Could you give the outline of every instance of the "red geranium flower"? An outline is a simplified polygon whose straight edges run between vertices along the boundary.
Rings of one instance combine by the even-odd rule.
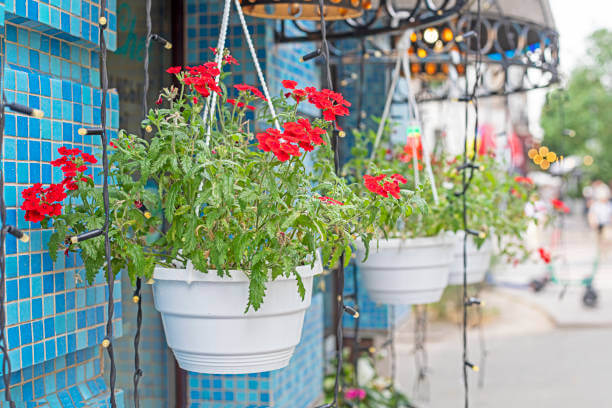
[[[555,210],[565,213],[569,213],[570,211],[569,207],[562,201],[557,199],[552,199],[551,202],[552,205]]]
[[[193,67],[186,67],[187,72],[183,81],[187,85],[193,86],[194,90],[199,93],[203,97],[208,97],[211,91],[218,93],[219,95],[223,92],[216,81],[216,77],[221,73],[215,62],[206,62],[208,63]]]
[[[336,121],[337,116],[345,116],[349,114],[348,106],[349,108],[351,106],[350,102],[346,101],[340,93],[332,91],[328,89],[323,89],[319,91],[312,87],[308,87],[304,90],[308,93],[308,101],[319,109],[322,109],[323,118],[328,121]]]
[[[541,258],[547,264],[551,262],[551,257],[550,253],[543,248],[539,248],[538,251]]]
[[[181,66],[174,66],[176,67],[171,67],[166,70],[167,73],[172,74],[179,74],[177,73],[181,72],[182,68]]]
[[[85,162],[94,164],[97,163],[97,159],[93,155],[86,153],[82,153],[81,156]]]
[[[163,100],[161,96],[158,96],[160,97],[156,100],[155,104],[156,102],[156,105],[161,105],[163,102]]]
[[[390,195],[398,200],[401,197],[399,184],[401,181],[403,185],[406,181],[404,177],[398,174],[391,175],[391,181],[387,180],[388,175],[383,174],[376,176],[364,175],[364,186],[370,191],[386,198]]]
[[[261,91],[257,88],[253,86],[245,84],[238,84],[233,86],[240,92],[250,92],[257,97],[263,100],[267,100]]]
[[[530,178],[528,177],[518,176],[514,178],[515,182],[529,185],[533,185],[533,180]]]
[[[230,55],[228,54],[224,59],[225,63],[227,64],[240,65],[236,59]]]
[[[283,80],[282,83],[283,87],[287,89],[295,89],[296,85],[297,87],[297,82],[292,80]]]

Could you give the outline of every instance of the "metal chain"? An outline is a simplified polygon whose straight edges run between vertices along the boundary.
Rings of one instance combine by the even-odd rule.
[[[415,397],[421,401],[429,402],[430,394],[430,388],[428,376],[429,367],[428,364],[428,356],[425,348],[427,333],[427,305],[415,305],[414,310],[415,319],[414,332],[414,351],[416,374],[413,390]]]
[[[100,80],[102,93],[100,114],[101,126],[102,159],[103,169],[103,198],[105,221],[102,229],[104,237],[106,268],[108,288],[108,313],[106,325],[106,337],[102,343],[106,348],[110,363],[109,383],[110,393],[110,403],[112,408],[116,408],[117,406],[115,395],[116,373],[116,366],[114,356],[113,342],[114,290],[114,274],[112,270],[111,259],[111,248],[109,235],[110,219],[110,209],[108,185],[109,171],[108,153],[107,150],[108,145],[106,123],[107,116],[106,107],[108,88],[107,55],[107,47],[105,33],[108,21],[106,15],[106,0],[100,0],[99,28],[100,56]]]
[[[10,394],[11,374],[11,364],[8,353],[8,347],[7,340],[5,336],[6,322],[5,306],[6,296],[6,262],[5,245],[7,232],[7,214],[6,205],[4,197],[4,159],[0,168],[0,217],[2,224],[2,229],[0,229],[0,349],[2,353],[2,373],[4,384],[4,400],[9,403],[10,408],[17,408]],[[4,57],[0,69],[0,95],[2,95],[2,109],[0,109],[0,154],[3,160],[3,150],[5,119],[4,88],[4,66],[6,62]],[[1,37],[2,45],[2,50],[6,52],[5,41],[6,33]]]

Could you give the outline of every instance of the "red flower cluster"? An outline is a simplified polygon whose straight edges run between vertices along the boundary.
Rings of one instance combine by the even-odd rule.
[[[283,87],[287,89],[295,89],[297,85],[297,82],[292,80],[283,80],[282,83]]]
[[[235,99],[227,99],[227,103],[231,103],[229,104],[239,107],[237,108],[242,108],[246,106],[247,109],[251,110],[255,110],[255,107],[250,105],[246,105],[245,103],[240,101],[236,101]]]
[[[562,201],[557,199],[552,199],[551,202],[552,205],[555,210],[565,213],[569,213],[570,211],[569,207]]]
[[[417,160],[423,160],[423,152],[421,138],[419,137],[409,137],[406,144],[403,149],[403,154],[399,156],[399,160],[407,163],[411,163],[413,159],[414,154],[414,150],[416,150],[416,154]],[[422,167],[419,163],[419,169]]]
[[[240,92],[250,92],[257,97],[265,101],[267,100],[262,92],[257,88],[253,86],[245,84],[238,84],[233,86]]]
[[[400,189],[399,184],[405,184],[407,181],[401,174],[394,174],[390,177],[391,181],[386,180],[388,176],[384,174],[381,174],[377,176],[364,175],[364,186],[370,191],[385,197],[391,196],[397,199],[400,199]]]
[[[350,102],[346,101],[340,93],[332,91],[328,89],[322,89],[320,92],[313,87],[307,87],[304,89],[296,89],[297,82],[292,80],[283,80],[282,84],[284,88],[293,91],[285,93],[285,97],[288,97],[292,96],[295,100],[298,103],[306,99],[312,104],[322,111],[324,119],[328,121],[336,121],[338,116],[345,116],[349,114],[348,106],[349,108],[351,106]]]
[[[320,197],[315,197],[325,204],[336,205],[344,205],[344,203],[326,196],[318,196]]]
[[[63,146],[57,150],[63,156],[51,162],[51,166],[60,167],[64,174],[64,180],[58,184],[50,184],[48,188],[42,188],[42,184],[38,183],[22,192],[22,196],[25,200],[20,208],[26,211],[25,220],[33,222],[40,222],[47,216],[60,216],[62,207],[61,203],[67,196],[67,191],[76,190],[78,186],[75,180],[88,181],[88,178],[82,174],[89,168],[84,163],[97,163],[97,159],[93,155],[82,152],[78,149],[69,149]],[[80,155],[80,160],[76,157]]]
[[[534,183],[532,179],[528,177],[518,176],[514,178],[515,182],[529,185],[533,185]]]
[[[315,145],[325,144],[325,142],[321,137],[326,131],[316,127],[312,127],[311,123],[306,119],[298,119],[298,122],[288,122],[283,125],[284,130],[281,132],[276,129],[272,128],[267,129],[265,133],[258,133],[257,136],[259,143],[257,147],[262,150],[268,152],[273,152],[279,161],[287,161],[292,156],[298,157],[301,155],[300,148],[306,151],[313,151]]]
[[[551,262],[551,257],[550,253],[543,248],[539,248],[538,251],[540,256],[543,261],[547,264]]]
[[[346,101],[340,93],[332,91],[328,89],[323,89],[319,91],[312,87],[304,88],[308,95],[308,101],[319,109],[321,109],[323,114],[323,118],[328,121],[336,121],[337,116],[345,116],[349,114],[349,107],[351,106],[350,102]]]
[[[232,56],[229,54],[225,56],[224,59],[225,64],[236,65],[240,65],[236,59]]]
[[[186,72],[183,81],[186,85],[190,85],[203,97],[208,97],[212,91],[221,95],[222,91],[215,79],[220,73],[220,71],[215,62],[208,62],[204,64],[192,67],[185,67]]]

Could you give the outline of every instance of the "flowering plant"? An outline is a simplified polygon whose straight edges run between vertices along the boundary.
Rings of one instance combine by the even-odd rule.
[[[368,243],[372,236],[361,224],[365,219],[372,224],[393,223],[398,216],[411,211],[410,195],[405,193],[402,200],[373,194],[368,197],[357,197],[346,182],[334,174],[331,160],[320,161],[311,169],[305,163],[306,153],[318,149],[328,158],[332,157],[330,133],[337,117],[348,115],[350,104],[339,93],[308,87],[300,90],[294,81],[283,81],[284,93],[270,100],[257,88],[243,83],[228,87],[224,82],[231,74],[220,70],[214,62],[192,67],[172,67],[166,71],[175,76],[180,86],[164,89],[142,125],[153,136],[149,141],[122,131],[111,143],[110,161],[112,165],[111,206],[112,213],[111,240],[114,271],[125,267],[133,281],[137,277],[150,278],[156,265],[185,265],[189,262],[202,273],[213,269],[220,276],[228,276],[231,270],[244,270],[250,281],[248,308],[259,309],[265,295],[265,283],[280,276],[295,276],[302,297],[305,291],[295,267],[314,262],[319,253],[326,266],[334,267],[343,252],[350,252],[350,245],[357,236]],[[52,219],[56,230],[52,237],[51,251],[62,245],[64,237],[102,226],[100,191],[89,180],[81,180],[79,168],[84,157],[74,154],[67,159],[76,165],[75,183],[77,188],[68,194],[76,199],[61,213],[45,213],[45,221]],[[89,241],[64,243],[66,251],[81,250],[90,281],[104,262],[101,250],[103,240],[96,238]],[[299,115],[298,110],[302,103],[310,103],[322,111],[323,118],[310,120]],[[238,64],[227,52],[223,57],[223,65]],[[274,106],[275,117],[267,102]]]
[[[423,236],[434,236],[445,230],[452,219],[452,215],[447,210],[447,198],[440,195],[440,202],[435,204],[433,198],[433,191],[429,182],[421,177],[422,185],[416,186],[414,182],[413,151],[417,152],[419,169],[422,170],[422,151],[418,149],[413,150],[411,143],[416,143],[418,139],[409,138],[405,145],[393,144],[390,139],[391,128],[388,123],[384,129],[382,141],[372,154],[371,150],[376,138],[375,132],[371,130],[364,132],[354,130],[354,144],[351,150],[351,159],[347,161],[343,168],[343,173],[353,184],[356,194],[362,196],[374,193],[383,196],[395,196],[401,189],[410,188],[418,192],[413,198],[421,211],[413,212],[402,218],[396,224],[386,224],[382,234],[386,236],[408,238]],[[362,185],[357,183],[361,178],[366,182]]]
[[[529,251],[524,243],[524,234],[531,222],[537,222],[537,219],[526,214],[526,207],[535,200],[535,187],[533,181],[529,178],[511,174],[504,170],[494,156],[490,154],[484,154],[476,157],[474,163],[477,168],[473,172],[467,197],[468,214],[468,227],[479,234],[472,237],[474,241],[479,248],[487,238],[495,237],[501,254],[506,256],[513,260],[521,260],[529,256]],[[455,170],[462,157],[458,156],[448,162],[443,174],[444,185],[453,190],[460,190],[462,183],[462,175]],[[450,202],[455,214],[454,224],[462,228],[463,205],[460,199],[455,199]]]
[[[347,385],[339,396],[338,408],[414,408],[408,397],[396,389],[391,380],[380,375],[376,370],[375,358],[382,358],[381,355],[372,355],[364,353],[357,360],[359,374],[357,379],[354,365],[348,363],[343,365],[341,384]],[[325,402],[330,403],[334,398],[335,372],[335,367],[324,379],[323,385],[325,394]],[[350,348],[345,348],[343,353],[346,362],[350,360]],[[336,364],[332,359],[330,368]]]

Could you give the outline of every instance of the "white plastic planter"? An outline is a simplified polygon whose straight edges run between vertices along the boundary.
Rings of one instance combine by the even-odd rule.
[[[231,271],[231,278],[221,278],[213,271],[202,273],[190,267],[182,269],[155,267],[153,290],[155,307],[161,313],[167,344],[172,350],[180,367],[186,370],[200,373],[223,374],[243,374],[275,370],[287,366],[300,339],[305,312],[311,302],[313,277],[323,269],[318,262],[316,267],[302,266],[297,268],[306,289],[304,301],[298,294],[296,280],[281,277],[267,284],[264,302],[258,311],[244,313],[248,298],[249,281],[242,271]]]
[[[455,239],[451,234],[444,233],[434,237],[417,238],[404,240],[400,239],[381,240],[377,246],[372,242],[368,259],[360,267],[366,290],[370,298],[378,303],[391,304],[424,304],[436,302],[440,299],[448,281],[448,271],[453,255]],[[357,256],[362,259],[365,250],[363,246],[357,248]]]
[[[467,241],[467,284],[475,284],[483,281],[490,265],[492,254],[492,243],[489,238],[484,242],[479,250],[470,236]],[[456,243],[454,253],[454,258],[449,273],[449,285],[463,285],[463,234],[456,234]]]

